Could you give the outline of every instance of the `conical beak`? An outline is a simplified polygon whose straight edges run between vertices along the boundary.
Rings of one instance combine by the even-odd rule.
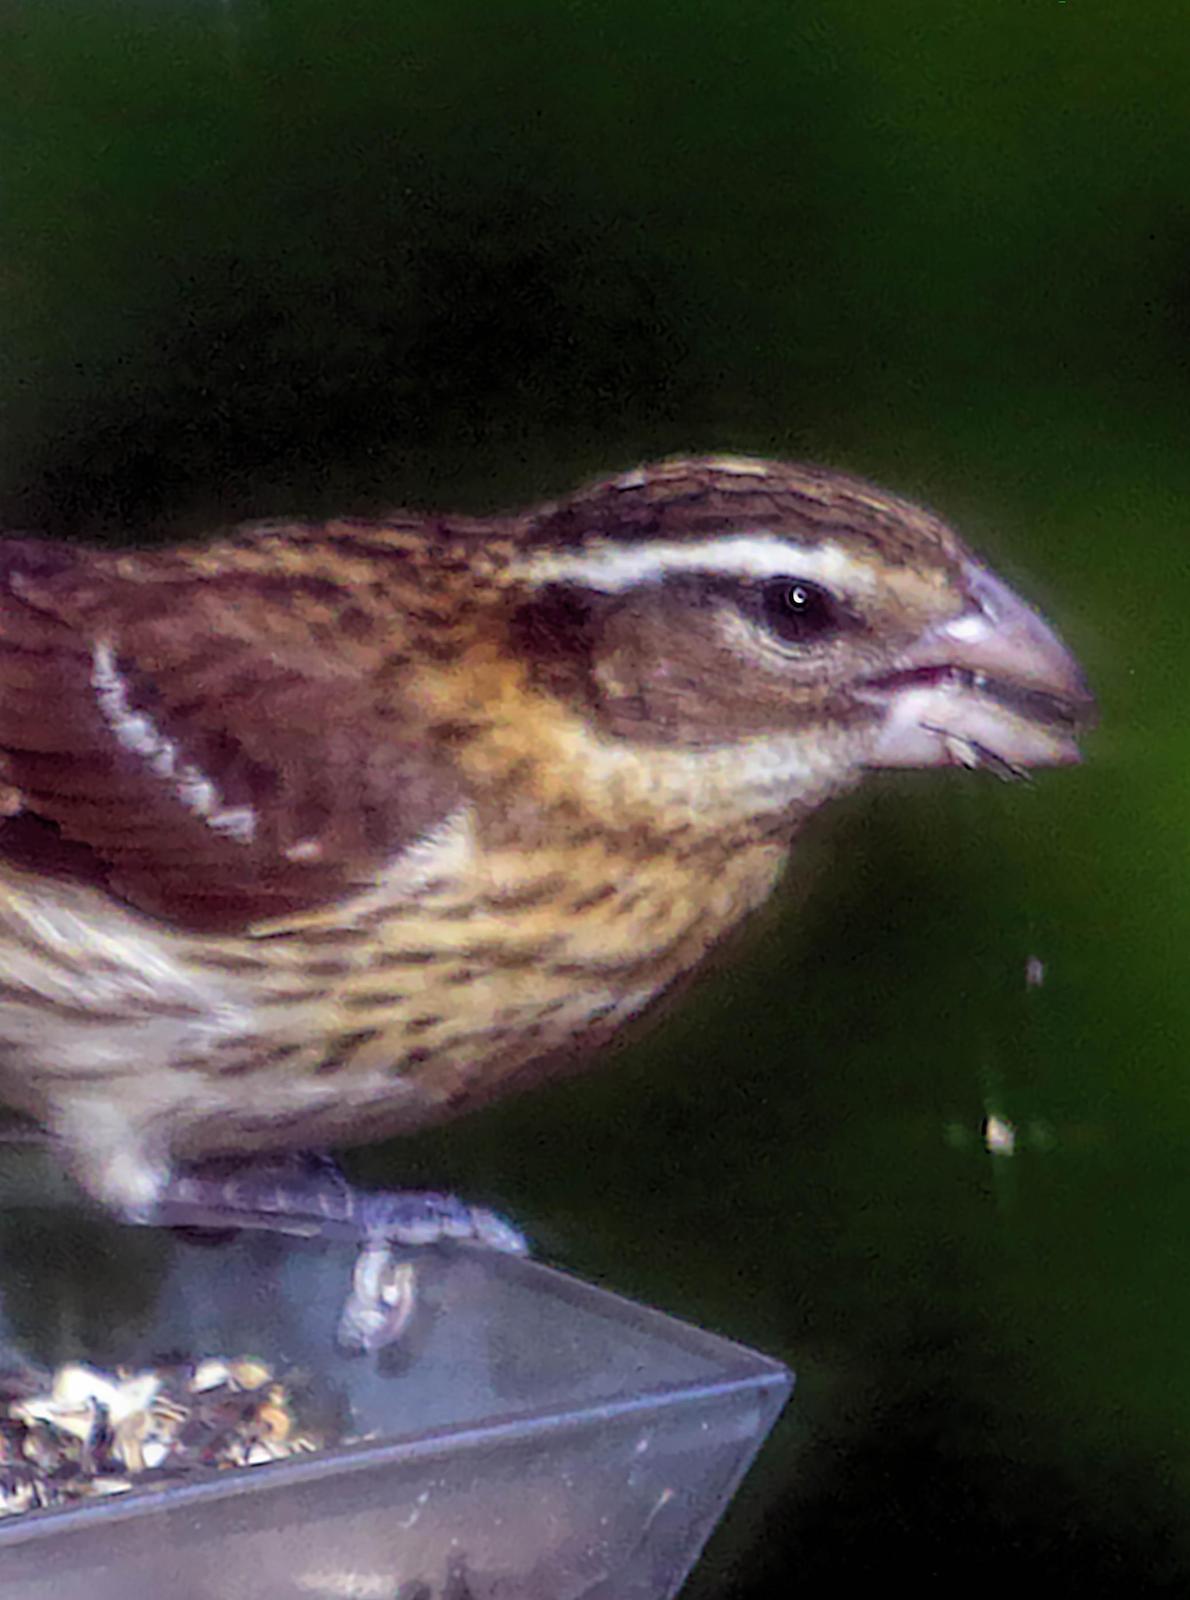
[[[1009,776],[1034,765],[1070,764],[1081,759],[1076,737],[1094,722],[1094,701],[1076,660],[1048,624],[997,577],[972,560],[963,571],[968,607],[956,617],[928,628],[906,651],[894,671],[865,686],[864,698],[877,698],[886,707],[869,764],[876,766],[929,766],[945,764],[992,767]]]

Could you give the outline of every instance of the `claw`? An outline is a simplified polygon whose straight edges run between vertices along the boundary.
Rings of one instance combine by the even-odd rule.
[[[341,1349],[351,1353],[369,1353],[400,1340],[409,1325],[417,1305],[417,1272],[413,1262],[396,1257],[388,1241],[377,1238],[362,1245],[354,1270],[351,1288],[341,1314],[337,1332],[337,1342]]]

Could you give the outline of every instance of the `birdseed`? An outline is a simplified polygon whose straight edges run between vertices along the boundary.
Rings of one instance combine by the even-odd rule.
[[[316,1451],[341,1441],[327,1425],[326,1407],[317,1405],[302,1374],[279,1374],[260,1358],[207,1356],[197,1361],[170,1361],[134,1370],[120,1367],[110,1372],[82,1363],[66,1363],[51,1374],[31,1369],[0,1373],[0,1517],[146,1488],[164,1489],[213,1471],[260,1465]]]

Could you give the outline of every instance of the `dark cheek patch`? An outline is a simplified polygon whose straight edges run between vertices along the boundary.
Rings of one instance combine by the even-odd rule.
[[[830,686],[821,674],[809,673],[801,684],[741,659],[723,637],[715,614],[730,602],[705,584],[688,581],[666,583],[632,595],[605,595],[567,586],[553,586],[518,609],[511,621],[510,642],[538,687],[593,723],[606,736],[647,744],[694,747],[714,745],[808,724],[829,713]]]
[[[509,622],[509,644],[514,655],[524,663],[534,684],[573,709],[587,712],[595,706],[599,695],[594,681],[595,659],[603,629],[606,598],[570,585],[552,585],[516,609]]]

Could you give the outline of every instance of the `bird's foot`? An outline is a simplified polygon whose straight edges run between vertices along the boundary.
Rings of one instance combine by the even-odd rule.
[[[272,1161],[212,1162],[170,1174],[159,1191],[147,1220],[159,1225],[222,1229],[259,1228],[311,1237],[334,1237],[380,1241],[409,1247],[462,1241],[513,1254],[527,1254],[528,1244],[520,1231],[493,1211],[469,1204],[453,1195],[431,1191],[363,1191],[352,1186],[329,1157],[303,1156]]]

